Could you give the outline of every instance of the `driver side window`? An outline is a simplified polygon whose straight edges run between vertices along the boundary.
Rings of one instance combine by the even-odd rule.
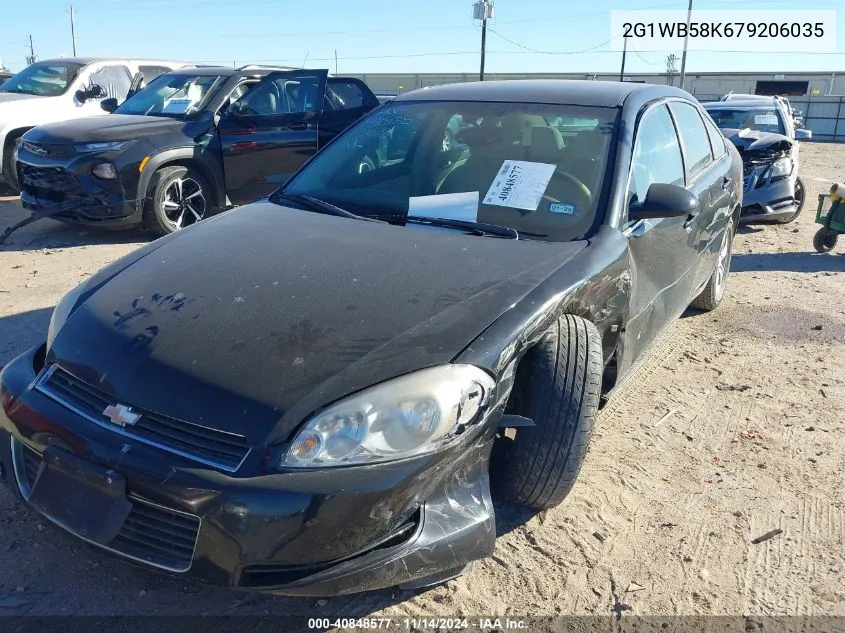
[[[684,166],[680,146],[675,128],[666,105],[660,105],[649,110],[641,121],[637,130],[632,165],[632,174],[629,189],[630,199],[644,200],[650,185],[656,183],[674,184],[681,186],[685,185]]]
[[[293,79],[287,76],[271,80],[262,81],[237,101],[239,113],[244,116],[261,116],[291,114],[296,113],[301,114],[318,111],[318,104],[317,94],[319,86],[319,78],[314,76],[300,76]]]

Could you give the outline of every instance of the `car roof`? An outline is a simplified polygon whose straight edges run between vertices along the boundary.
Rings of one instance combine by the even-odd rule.
[[[146,58],[120,57],[60,57],[62,58],[42,59],[35,63],[76,63],[81,65],[85,65],[96,62],[110,61],[117,62],[123,61],[137,63],[179,65],[185,64],[187,62],[162,59]]]
[[[640,83],[590,80],[535,79],[531,80],[507,80],[457,83],[423,88],[405,93],[397,97],[397,101],[476,101],[579,105],[605,107],[619,107],[632,93],[643,93],[644,97],[655,98],[663,96],[674,96],[691,99],[690,94],[671,86]]]

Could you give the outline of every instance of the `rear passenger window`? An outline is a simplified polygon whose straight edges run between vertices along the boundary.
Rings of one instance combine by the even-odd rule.
[[[711,146],[709,137],[701,116],[694,106],[680,102],[671,102],[670,107],[677,123],[678,130],[682,139],[687,178],[691,180],[707,169],[712,161]]]
[[[726,152],[725,143],[725,138],[714,124],[705,118],[705,122],[715,160],[719,160]]]
[[[636,196],[638,201],[643,201],[651,184],[658,183],[684,186],[684,170],[680,147],[675,128],[666,106],[658,106],[647,112],[639,125],[636,136],[630,193]]]
[[[146,83],[148,83],[163,73],[170,72],[171,69],[163,66],[145,65],[139,66],[139,71],[144,75],[144,79]]]
[[[342,80],[330,80],[328,81],[327,98],[334,109],[339,110],[358,108],[364,106],[364,93],[360,86],[356,83],[352,81]]]

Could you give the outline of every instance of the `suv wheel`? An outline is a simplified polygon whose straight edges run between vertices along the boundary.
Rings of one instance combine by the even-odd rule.
[[[551,508],[561,503],[573,486],[585,456],[599,402],[603,363],[601,337],[593,324],[577,316],[563,315],[521,362],[515,395],[520,414],[533,420],[534,426],[517,428],[515,438],[504,436],[496,440],[491,468],[492,487],[497,497],[538,509]]]
[[[2,172],[5,187],[15,193],[19,192],[19,183],[17,177],[14,155],[16,144],[15,140],[7,141],[6,146],[3,151]]]
[[[195,169],[182,166],[172,166],[159,169],[152,178],[151,187],[152,192],[150,204],[146,212],[146,223],[149,228],[160,235],[169,234],[201,220],[211,215],[212,206],[210,189],[202,175]]]

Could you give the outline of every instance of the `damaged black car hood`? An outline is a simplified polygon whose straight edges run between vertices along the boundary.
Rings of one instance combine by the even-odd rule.
[[[728,128],[721,129],[724,136],[734,144],[741,153],[749,151],[754,152],[761,150],[772,152],[789,152],[792,147],[792,141],[786,136],[780,134],[758,131],[747,128],[742,129]]]
[[[53,342],[47,358],[86,382],[114,396],[119,402],[228,431],[242,433],[254,444],[289,435],[298,423],[315,409],[365,387],[417,369],[449,362],[491,323],[586,246],[586,242],[554,243],[502,239],[379,224],[300,211],[265,202],[243,207],[186,229],[124,265],[113,266],[116,273],[93,278],[95,288],[70,316]]]
[[[26,133],[25,140],[38,144],[63,144],[95,142],[122,141],[154,136],[180,134],[187,122],[173,118],[135,115],[106,114],[92,117],[87,117],[39,126]]]

